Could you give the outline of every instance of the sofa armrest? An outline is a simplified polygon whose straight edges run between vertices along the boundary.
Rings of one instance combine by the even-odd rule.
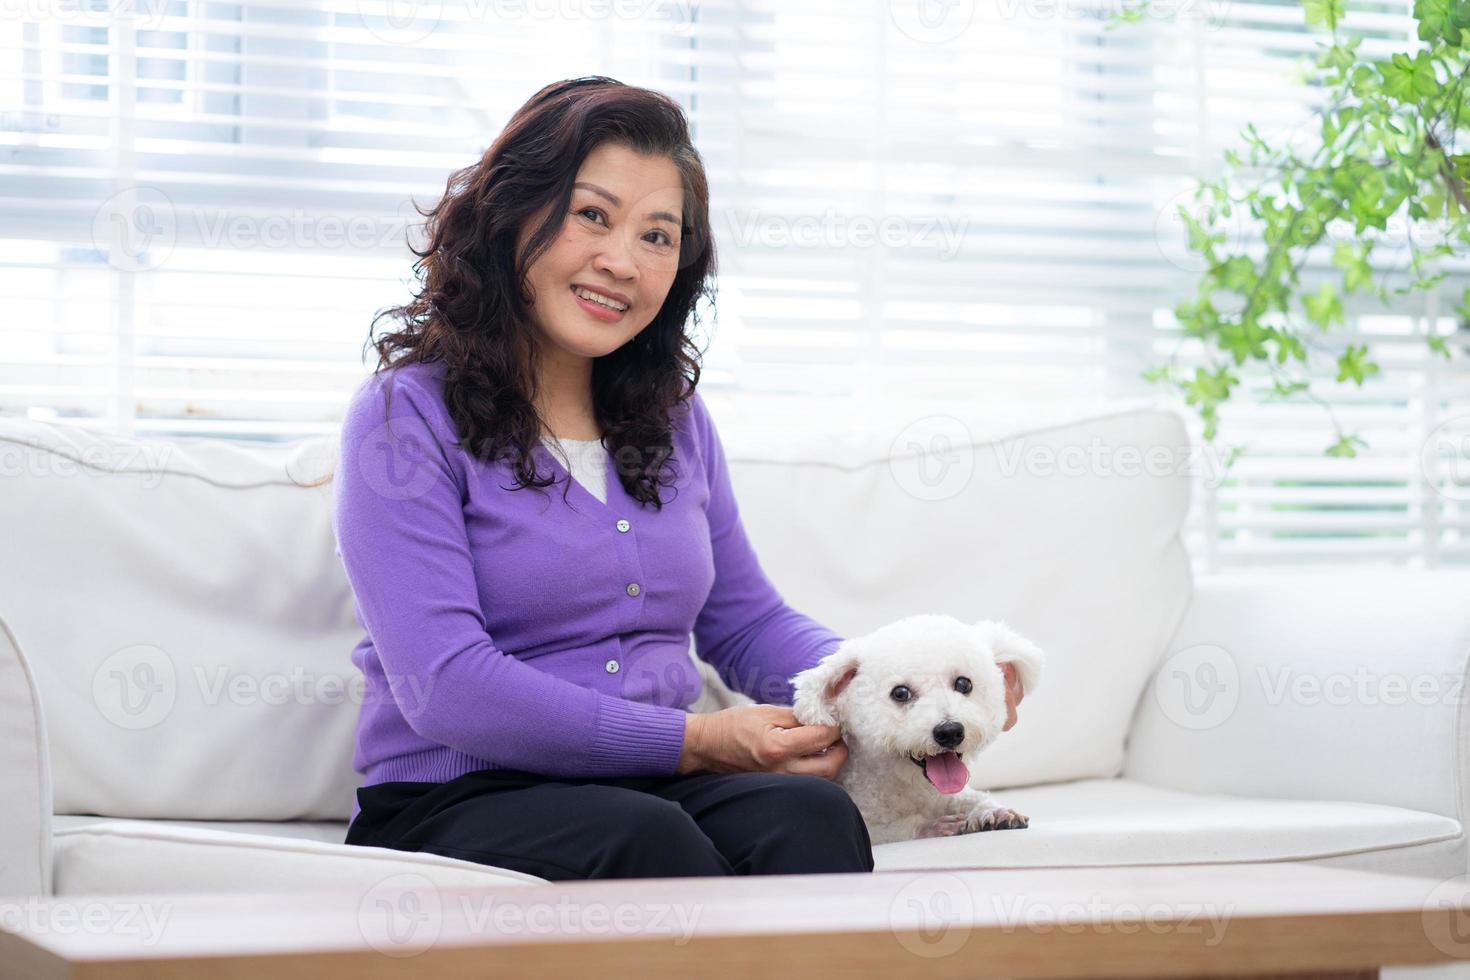
[[[6,803],[0,816],[0,896],[50,895],[52,887],[51,847],[53,799],[47,737],[37,685],[30,668],[10,627],[0,618],[0,783]]]
[[[1127,741],[1123,776],[1150,784],[1187,790],[1261,797],[1354,801],[1388,805],[1441,814],[1464,823],[1470,799],[1470,719],[1467,715],[1467,659],[1470,655],[1470,571],[1351,570],[1251,572],[1198,580],[1194,599],[1139,702]]]

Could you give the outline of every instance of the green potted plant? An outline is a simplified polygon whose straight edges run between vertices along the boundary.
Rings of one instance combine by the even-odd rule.
[[[1196,213],[1180,207],[1190,249],[1204,266],[1195,292],[1173,310],[1185,336],[1202,342],[1208,364],[1181,369],[1176,356],[1143,372],[1146,380],[1167,386],[1199,413],[1207,442],[1219,434],[1218,410],[1242,383],[1238,368],[1258,369],[1266,398],[1315,401],[1324,408],[1335,432],[1326,454],[1352,458],[1367,441],[1341,426],[1328,399],[1312,389],[1313,369],[1324,355],[1336,360],[1336,383],[1360,386],[1381,372],[1367,344],[1332,345],[1332,331],[1345,325],[1343,300],[1354,293],[1403,310],[1407,293],[1432,288],[1446,277],[1439,260],[1459,258],[1469,251],[1470,155],[1456,150],[1470,65],[1470,0],[1415,0],[1414,15],[1422,47],[1378,60],[1359,56],[1360,38],[1343,29],[1344,0],[1303,0],[1306,27],[1322,35],[1304,81],[1320,91],[1312,152],[1303,154],[1287,144],[1275,145],[1249,125],[1244,132],[1245,147],[1227,151],[1218,175],[1195,182]],[[1391,222],[1408,243],[1409,257],[1403,268],[1384,270],[1374,251],[1382,247]],[[1305,287],[1298,276],[1309,259],[1330,258],[1331,275]],[[1434,354],[1449,360],[1453,352],[1445,337],[1431,331],[1425,339]],[[1228,243],[1224,229],[1232,222],[1252,229],[1243,241]],[[1470,290],[1458,296],[1460,318],[1470,317]],[[1147,6],[1125,10],[1117,20],[1140,21]],[[1233,461],[1244,447],[1233,446],[1226,459]]]

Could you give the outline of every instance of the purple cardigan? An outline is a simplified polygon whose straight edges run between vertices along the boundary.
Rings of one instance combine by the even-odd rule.
[[[558,483],[544,489],[508,489],[515,481],[509,462],[486,463],[460,445],[444,401],[442,362],[407,364],[368,378],[352,397],[342,427],[332,523],[364,636],[351,655],[365,679],[353,764],[367,785],[390,781],[442,782],[474,770],[510,768],[569,778],[673,774],[681,752],[686,709],[699,695],[702,681],[690,658],[690,639],[728,685],[762,703],[791,704],[790,677],[834,651],[843,638],[787,605],[763,572],[740,521],[721,442],[698,392],[672,418],[676,481],[662,488],[663,510],[641,505],[627,494],[608,453],[607,502],[598,501],[541,443],[532,451],[544,474],[554,473]],[[383,401],[391,386],[391,427]]]

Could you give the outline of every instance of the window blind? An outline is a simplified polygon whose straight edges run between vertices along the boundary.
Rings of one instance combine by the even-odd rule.
[[[1297,3],[1179,1],[1124,26],[1110,23],[1118,4],[1091,0],[1001,0],[991,3],[892,0],[442,3],[254,0],[245,3],[74,1],[0,23],[0,287],[7,345],[0,366],[0,411],[148,434],[277,439],[332,431],[348,394],[369,369],[361,355],[372,313],[407,298],[417,202],[435,201],[449,172],[476,159],[527,96],[554,79],[598,73],[665,91],[686,107],[709,172],[721,277],[705,343],[705,392],[726,426],[766,430],[799,413],[839,431],[895,417],[978,416],[1010,406],[1158,397],[1140,372],[1172,356],[1182,368],[1207,363],[1204,351],[1182,340],[1171,309],[1193,291],[1200,269],[1174,213],[1198,174],[1212,174],[1247,122],[1273,141],[1314,139],[1313,92],[1292,80],[1316,45]],[[1222,414],[1223,438],[1249,447],[1223,480],[1201,479],[1188,531],[1199,571],[1249,564],[1359,560],[1429,565],[1470,560],[1469,468],[1465,337],[1454,311],[1465,273],[1456,268],[1438,290],[1389,308],[1348,307],[1350,332],[1322,336],[1330,346],[1370,341],[1384,372],[1358,390],[1334,385],[1328,356],[1312,391],[1331,401],[1339,423],[1369,441],[1356,460],[1322,456],[1333,429],[1319,404],[1275,404],[1254,372]],[[1343,32],[1363,34],[1362,54],[1379,58],[1416,45],[1408,0],[1350,4]],[[1424,338],[1432,330],[1457,352],[1449,363],[1430,354]]]

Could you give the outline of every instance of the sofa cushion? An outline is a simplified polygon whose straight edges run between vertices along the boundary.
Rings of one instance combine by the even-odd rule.
[[[1380,805],[1220,796],[1159,789],[1123,779],[1102,779],[1007,790],[999,799],[1031,817],[1030,828],[879,845],[873,849],[877,871],[946,870],[969,868],[1067,867],[1317,860],[1366,870],[1445,877],[1464,867],[1465,841],[1457,822],[1441,816]],[[540,882],[540,878],[435,855],[343,844],[345,822],[302,823],[142,821],[72,816],[57,818],[55,878],[59,894],[266,889],[369,888],[391,875],[414,872],[443,887]]]
[[[279,445],[212,439],[136,440],[68,426],[0,418],[0,477],[7,506],[0,508],[0,539],[6,542],[6,560],[0,563],[0,612],[30,663],[40,692],[52,759],[55,812],[210,819],[342,819],[349,815],[358,778],[350,766],[356,714],[353,685],[361,682],[349,654],[361,635],[330,530],[331,486],[306,489],[330,457],[330,439]]]
[[[270,837],[277,837],[333,844],[344,843],[349,823],[345,821],[214,821],[192,820],[134,820],[92,815],[60,815],[53,818],[54,834],[64,834],[84,828],[95,828],[104,824],[114,828],[156,829],[161,828],[186,828]]]
[[[1435,814],[1381,805],[1350,802],[1261,798],[1177,791],[1119,778],[1081,781],[1008,790],[995,794],[1000,802],[1029,816],[1031,825],[1024,830],[986,832],[951,838],[896,842],[874,848],[877,870],[1185,864],[1337,859],[1343,866],[1410,874],[1452,874],[1465,863],[1465,839],[1458,821]]]
[[[86,817],[59,818],[54,840],[54,894],[132,893],[138,894],[337,889],[369,889],[391,876],[414,872],[444,887],[536,884],[545,880],[519,872],[431,854],[343,844],[346,824],[334,824],[341,832],[334,843],[302,835],[301,831],[284,830],[291,824],[220,823],[218,828],[202,828],[198,823],[105,819],[68,824]]]
[[[971,763],[973,785],[990,788],[1120,775],[1131,717],[1168,639],[1192,596],[1190,567],[1182,538],[1193,476],[1210,477],[1177,414],[1143,405],[1047,419],[1026,410],[957,417],[897,409],[873,411],[884,422],[845,437],[836,434],[801,437],[741,429],[719,417],[744,522],[765,570],[789,604],[849,637],[916,613],[946,613],[967,621],[1002,618],[1045,650],[1048,669],[1037,692],[1024,698],[1018,725]]]

